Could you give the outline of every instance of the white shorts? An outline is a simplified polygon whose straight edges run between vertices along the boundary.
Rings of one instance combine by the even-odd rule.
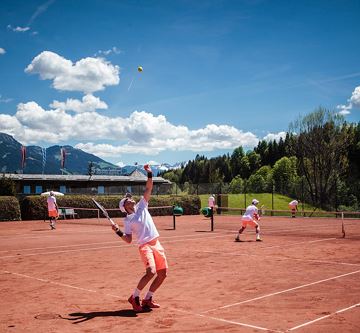
[[[242,227],[246,228],[249,225],[255,227],[259,226],[259,225],[255,220],[247,218],[243,218],[242,221]]]

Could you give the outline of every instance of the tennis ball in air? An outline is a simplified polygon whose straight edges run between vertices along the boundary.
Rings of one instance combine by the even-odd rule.
[[[143,70],[144,69],[140,66],[138,66],[138,72],[142,72]]]

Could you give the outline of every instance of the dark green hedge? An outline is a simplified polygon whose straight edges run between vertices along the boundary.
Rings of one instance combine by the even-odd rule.
[[[2,221],[21,220],[20,210],[20,206],[18,201],[16,197],[12,196],[0,196],[0,221]]]
[[[100,196],[78,195],[66,195],[57,198],[58,207],[69,207],[74,208],[78,218],[88,218],[97,217],[97,211],[95,206],[91,199],[93,196],[106,209],[116,209],[116,210],[108,212],[111,217],[123,217],[124,215],[118,208],[119,200],[122,198],[118,196]],[[164,215],[172,215],[172,208],[166,209],[162,208],[156,209],[150,207],[172,206],[174,205],[183,207],[184,215],[198,215],[201,205],[201,201],[199,197],[195,195],[191,195],[189,196],[152,196],[149,203],[150,211],[151,215],[155,216]],[[37,196],[28,196],[22,199],[20,203],[21,207],[21,215],[23,220],[37,220],[47,218],[47,205],[46,201],[47,197]],[[90,208],[95,210],[76,210],[76,208]],[[134,196],[134,200],[138,201],[140,197],[138,196]]]

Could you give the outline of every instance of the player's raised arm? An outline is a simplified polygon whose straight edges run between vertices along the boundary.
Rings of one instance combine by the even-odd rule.
[[[147,179],[146,186],[144,194],[144,199],[148,202],[149,202],[153,186],[152,173],[151,167],[147,164],[143,166],[145,167],[144,168],[147,173]]]

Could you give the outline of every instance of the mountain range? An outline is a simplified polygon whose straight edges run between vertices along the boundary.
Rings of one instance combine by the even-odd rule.
[[[69,145],[62,146],[56,145],[47,148],[43,148],[39,146],[24,146],[10,135],[4,133],[0,133],[0,172],[5,173],[47,174],[89,174],[90,172],[93,174],[116,175],[129,175],[136,169],[142,170],[138,166],[128,165],[120,167],[104,160],[92,154],[87,153],[80,149],[75,148]],[[174,165],[167,164],[157,165],[151,165],[155,176],[161,171],[178,168],[184,163],[178,163]]]

